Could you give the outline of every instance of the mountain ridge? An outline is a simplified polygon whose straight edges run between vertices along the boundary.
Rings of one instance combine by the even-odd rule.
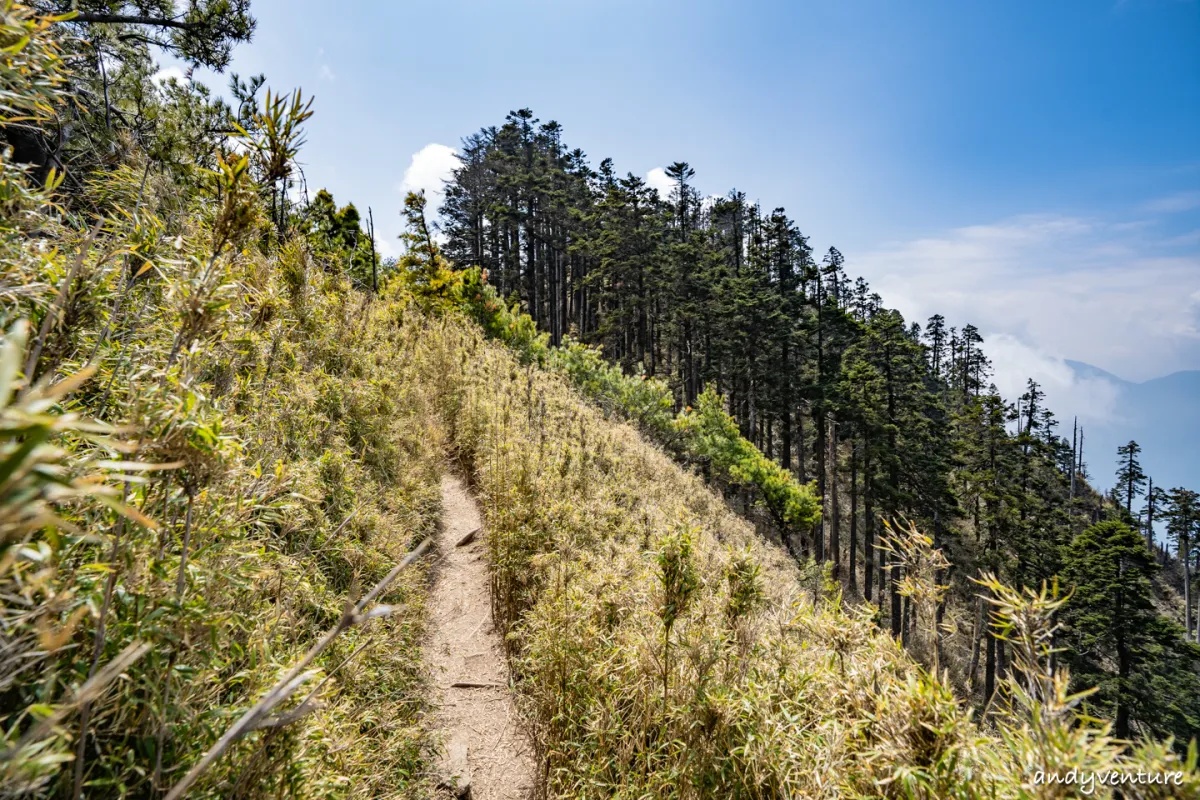
[[[1200,369],[1179,370],[1142,381],[1133,381],[1119,376],[1100,367],[1081,361],[1070,359],[1064,359],[1064,363],[1080,378],[1103,378],[1122,386],[1143,386],[1191,380],[1200,381]]]
[[[1086,420],[1083,424],[1085,434],[1084,461],[1089,464],[1092,480],[1099,488],[1111,486],[1116,467],[1116,448],[1132,440],[1141,444],[1143,467],[1156,486],[1166,487],[1195,485],[1200,479],[1200,422],[1192,412],[1200,401],[1200,370],[1181,370],[1141,382],[1129,381],[1085,362],[1065,359],[1077,379],[1103,379],[1115,386],[1117,391],[1112,416],[1106,420]]]

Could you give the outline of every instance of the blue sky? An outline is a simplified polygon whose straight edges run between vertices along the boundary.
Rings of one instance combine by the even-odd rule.
[[[393,2],[254,0],[259,25],[254,42],[236,50],[233,68],[243,74],[263,72],[277,89],[301,86],[317,98],[302,159],[311,188],[328,187],[338,201],[373,207],[379,232],[395,241],[404,186],[436,190],[462,137],[522,106],[565,125],[565,142],[644,177],[676,159],[692,163],[702,192],[722,194],[736,186],[768,209],[783,205],[819,251],[836,244],[852,272],[864,274],[891,304],[916,320],[941,311],[953,325],[972,321],[984,331],[1002,389],[1011,392],[1031,374],[1046,384],[1061,414],[1106,414],[1105,392],[1073,376],[1061,359],[1081,359],[1134,381],[1200,365],[1200,4],[1194,0],[1080,0],[995,2],[860,0],[785,3],[558,0]]]

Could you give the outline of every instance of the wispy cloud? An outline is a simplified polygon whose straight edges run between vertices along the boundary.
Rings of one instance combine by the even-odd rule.
[[[399,258],[402,253],[399,247],[393,242],[385,237],[377,238],[376,247],[380,254],[384,258]]]
[[[331,83],[336,80],[336,76],[329,63],[324,48],[319,48],[317,53],[318,67],[318,79],[323,82],[327,82]]]
[[[181,83],[186,82],[186,73],[182,67],[175,65],[171,65],[160,69],[151,76],[151,81],[156,87],[160,87],[169,80],[175,80]]]
[[[1023,385],[1025,377],[1039,373],[1061,374],[1058,364],[1065,357],[1092,363],[1130,379],[1145,379],[1179,369],[1200,367],[1200,255],[1142,226],[1130,227],[1094,219],[1054,215],[1034,215],[956,229],[931,237],[896,243],[853,258],[853,264],[905,318],[921,321],[939,312],[952,324],[974,323],[989,339],[986,348],[996,361],[998,383],[1011,389]],[[994,352],[993,340],[1003,352]]]
[[[1187,247],[1200,246],[1200,229],[1176,236],[1164,240],[1163,244],[1167,246],[1178,247]]]
[[[1069,422],[1070,416],[1078,416],[1083,422],[1119,423],[1118,404],[1121,387],[1103,376],[1078,374],[1061,356],[1027,344],[1011,334],[1001,333],[986,336],[985,350],[993,365],[995,383],[1002,396],[1012,401],[1025,391],[1028,379],[1036,381],[1045,393],[1047,406]]]
[[[1200,207],[1200,191],[1186,191],[1176,193],[1150,201],[1142,206],[1141,210],[1147,213],[1178,213],[1188,211]]]
[[[660,198],[664,200],[668,199],[677,186],[677,182],[666,174],[665,169],[661,167],[652,168],[646,175],[645,180],[648,186],[656,191]],[[724,195],[714,194],[700,196],[700,203],[702,208],[710,208],[717,202],[724,199]]]

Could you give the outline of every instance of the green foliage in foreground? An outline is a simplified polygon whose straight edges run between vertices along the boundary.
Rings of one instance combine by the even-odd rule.
[[[165,371],[178,320],[171,298],[180,265],[161,263],[164,275],[134,290],[143,314],[116,342],[102,346],[101,372],[64,401],[65,387],[25,395],[5,412],[3,519],[4,691],[0,704],[6,754],[0,773],[3,790],[35,796],[69,795],[78,763],[86,797],[143,797],[169,787],[272,682],[337,619],[345,600],[375,582],[433,527],[438,511],[439,437],[401,363],[384,319],[398,309],[365,303],[342,282],[313,271],[295,298],[279,293],[277,261],[253,254],[238,257],[228,273],[243,300],[231,300],[212,322],[206,343]],[[290,726],[250,734],[205,776],[192,797],[375,797],[384,792],[421,797],[427,740],[420,721],[426,693],[418,655],[423,626],[424,569],[404,574],[385,597],[398,613],[346,632],[318,661],[291,707],[312,693],[320,708]],[[98,322],[68,333],[67,354],[91,350],[119,287],[120,270],[96,264],[80,306]],[[144,643],[148,647],[86,703],[79,694],[84,682]],[[116,428],[99,440],[72,410],[93,414],[103,406]],[[121,458],[176,466],[149,472],[130,471]],[[279,315],[269,324],[255,323],[265,302]],[[21,346],[20,337],[8,335],[5,352]],[[69,375],[79,367],[69,355],[61,367]],[[78,747],[86,708],[86,748]]]
[[[550,350],[532,322],[499,303],[480,274],[453,272],[429,240],[419,202],[408,202],[411,252],[378,296],[353,290],[355,240],[293,236],[285,183],[298,135],[258,138],[271,125],[247,125],[248,154],[201,153],[211,171],[175,163],[152,170],[150,155],[132,146],[98,168],[68,213],[49,206],[53,182],[36,186],[3,155],[0,188],[15,201],[1,208],[0,477],[0,795],[139,797],[160,796],[340,618],[347,602],[391,568],[434,524],[444,443],[469,470],[485,504],[498,621],[504,624],[551,797],[1054,797],[1061,789],[1032,784],[1035,772],[1187,769],[1185,787],[1126,787],[1125,797],[1196,795],[1195,750],[1183,764],[1167,745],[1144,744],[1128,752],[1074,711],[1083,698],[1066,695],[1067,674],[1045,669],[1057,599],[990,586],[1001,628],[1019,657],[989,727],[978,727],[942,678],[921,669],[863,616],[844,610],[837,595],[801,596],[794,562],[764,542],[696,477],[580,400],[571,382],[734,482],[750,485],[792,525],[812,524],[816,500],[784,472],[764,468],[711,394],[676,418],[655,384],[605,368],[593,350]],[[419,655],[426,573],[407,571],[384,597],[394,613],[348,630],[318,659],[272,724],[239,740],[195,785],[190,796],[216,798],[429,796],[429,744]],[[41,24],[4,4],[6,33],[16,32],[0,66],[5,96],[32,91],[12,75],[33,76],[44,94],[21,107],[35,116],[56,102],[57,55]],[[207,127],[165,102],[155,111],[196,135]],[[467,316],[513,348],[488,344]],[[908,582],[919,605],[930,582]]]
[[[111,154],[78,194],[60,193],[0,149],[0,627],[0,797],[161,797],[340,616],[346,602],[382,578],[437,522],[441,435],[405,362],[393,322],[411,302],[401,288],[387,305],[352,292],[340,269],[349,254],[313,252],[301,238],[279,237],[284,206],[277,201],[267,139],[254,139],[243,158],[218,150],[181,165],[136,147]],[[427,688],[419,665],[426,573],[421,567],[403,574],[382,598],[395,612],[347,630],[314,661],[269,725],[242,738],[203,775],[189,798],[426,797],[428,739],[422,723]],[[67,106],[54,24],[5,1],[0,59],[0,121],[40,124]],[[191,116],[178,88],[139,107],[203,143],[208,122]],[[125,65],[110,100],[119,105],[132,68]]]

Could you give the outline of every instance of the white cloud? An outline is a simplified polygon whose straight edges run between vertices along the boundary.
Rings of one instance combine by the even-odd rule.
[[[461,163],[455,149],[442,144],[430,143],[414,154],[397,189],[403,195],[424,190],[428,203],[427,207],[432,214],[436,214],[444,198],[445,182],[452,177],[452,173]]]
[[[677,186],[677,182],[666,174],[665,169],[661,167],[655,167],[645,174],[645,181],[648,186],[656,191],[660,198],[664,200],[668,199]],[[711,194],[700,197],[700,204],[702,208],[709,209],[718,201],[725,199],[725,195]]]
[[[1128,379],[1143,380],[1175,370],[1200,367],[1200,304],[1191,295],[1200,290],[1200,253],[1173,250],[1165,240],[1154,240],[1149,232],[1081,218],[1040,215],[957,229],[933,237],[898,243],[850,259],[852,271],[863,273],[889,306],[898,308],[908,319],[923,322],[933,313],[942,313],[950,324],[972,323],[995,338],[1008,335],[1005,365],[1030,371],[1043,368],[1029,353],[1045,358],[1070,358],[1092,363]],[[1010,380],[1000,363],[996,364],[998,383]],[[1018,359],[1015,343],[1030,351]],[[984,351],[993,354],[992,341],[986,342]],[[1010,378],[1023,386],[1025,375]]]
[[[660,197],[664,199],[668,198],[672,190],[675,188],[676,182],[666,175],[665,168],[659,167],[655,167],[648,172],[645,177],[646,183],[658,193]]]
[[[1034,379],[1045,393],[1047,407],[1064,415],[1076,415],[1083,421],[1109,423],[1118,421],[1117,409],[1121,386],[1102,376],[1079,375],[1060,357],[1028,345],[1008,333],[992,334],[984,332],[986,354],[991,359],[995,373],[994,379],[1002,396],[1012,401],[1025,392],[1027,379]],[[1060,423],[1070,424],[1070,416],[1066,416]]]
[[[1142,210],[1151,213],[1177,213],[1191,210],[1200,206],[1200,191],[1185,191],[1157,199],[1144,204]]]
[[[402,254],[400,248],[394,243],[385,237],[382,237],[376,240],[376,248],[379,252],[382,258],[399,258]]]
[[[172,65],[163,68],[159,70],[151,76],[151,82],[157,87],[161,86],[169,79],[173,79],[181,83],[186,81],[186,73],[180,66]]]

